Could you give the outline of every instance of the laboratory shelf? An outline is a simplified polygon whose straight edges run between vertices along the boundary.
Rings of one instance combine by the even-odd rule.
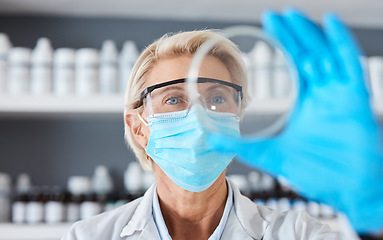
[[[32,96],[28,95],[18,96],[0,96],[0,117],[13,116],[54,116],[63,114],[68,115],[106,114],[123,114],[124,95],[115,95],[100,95],[78,96],[56,96],[52,95],[40,96]]]
[[[53,116],[65,114],[66,115],[73,116],[94,114],[107,115],[120,115],[123,113],[124,105],[124,95],[114,94],[116,95],[100,95],[78,96],[56,96],[52,95],[40,96],[25,95],[19,96],[14,96],[6,95],[0,96],[0,117],[15,116]],[[258,100],[251,107],[254,112],[261,114],[279,114],[288,111],[291,107],[291,99],[266,99],[264,100]],[[383,102],[379,102],[375,101],[372,106],[378,116],[383,117]]]
[[[71,224],[67,223],[53,224],[35,224],[31,225],[23,224],[1,223],[0,226],[0,240],[55,240],[60,239],[63,234],[68,230]]]
[[[24,224],[0,223],[0,240],[55,240],[60,239],[63,234],[67,231],[71,225],[70,223],[50,224],[30,224],[32,225]],[[342,227],[340,223],[336,217],[331,219],[320,219],[321,222],[330,225],[332,230],[338,232],[342,232]]]

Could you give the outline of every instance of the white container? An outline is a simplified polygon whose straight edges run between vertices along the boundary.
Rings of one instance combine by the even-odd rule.
[[[383,100],[383,57],[379,56],[368,57],[368,64],[371,90],[372,92],[372,96],[375,101],[382,100]]]
[[[74,85],[75,77],[75,50],[70,48],[60,48],[55,50],[53,60],[53,93],[60,96],[69,95],[73,95],[75,87]]]
[[[272,88],[271,93],[273,98],[278,99],[283,99],[288,97],[290,93],[291,89],[291,85],[286,59],[282,52],[279,49],[274,56],[273,66],[272,73]]]
[[[76,94],[81,95],[93,95],[98,93],[99,87],[99,52],[95,49],[87,48],[77,49],[76,55],[75,74],[75,90]]]
[[[35,224],[42,223],[44,219],[44,206],[42,202],[33,201],[29,201],[26,205],[26,223],[31,224]]]
[[[44,211],[45,215],[44,218],[46,223],[51,224],[55,224],[63,222],[64,220],[65,209],[64,204],[64,194],[60,187],[59,186],[55,186],[50,192],[50,196],[48,201],[46,202],[44,207],[45,207]]]
[[[26,215],[25,217],[26,223],[31,224],[35,224],[42,223],[44,220],[44,204],[42,200],[42,194],[41,189],[37,188],[39,187],[34,187],[29,195],[29,200],[26,204]]]
[[[95,194],[100,195],[108,194],[113,192],[113,182],[108,170],[105,166],[101,165],[100,165],[95,168],[94,176],[93,174],[92,181],[92,189]]]
[[[11,179],[9,174],[4,173],[0,173],[0,222],[9,222],[10,219],[11,207],[10,193],[11,189]]]
[[[251,88],[255,90],[249,93],[255,93],[253,97],[257,99],[265,100],[270,98],[270,93],[272,74],[271,70],[271,66],[273,54],[271,49],[265,42],[259,41],[255,45],[254,49],[252,52],[253,56],[254,72],[254,79],[248,82],[253,82],[254,87]]]
[[[309,201],[307,204],[307,211],[312,217],[317,218],[320,216],[320,206],[317,202]]]
[[[94,200],[88,200],[83,202],[82,201],[80,208],[80,216],[81,220],[87,219],[99,214],[103,211],[103,209],[100,203]]]
[[[36,47],[33,49],[31,57],[31,67],[30,90],[33,95],[46,95],[52,92],[52,56],[53,50],[49,39],[45,38],[38,39]]]
[[[49,224],[55,224],[63,222],[64,218],[64,214],[65,210],[63,202],[53,201],[48,201],[45,205],[45,222]]]
[[[16,224],[21,224],[26,222],[26,202],[22,201],[17,201],[12,204],[12,222]]]
[[[140,166],[139,163],[134,161],[135,162],[130,162],[124,174],[124,184],[125,188],[128,193],[138,193],[142,189],[143,171]]]
[[[81,219],[81,202],[80,204],[81,197],[79,196],[83,196],[87,194],[90,194],[91,190],[91,181],[89,177],[83,176],[73,176],[68,179],[68,185],[67,187],[70,194],[79,201],[72,201],[68,202],[66,209],[66,221],[69,222],[73,222],[77,221]]]
[[[12,205],[12,222],[15,223],[19,224],[27,222],[26,221],[26,213],[27,199],[27,195],[31,192],[32,188],[32,185],[31,180],[29,175],[25,173],[20,173],[22,174],[19,174],[16,180],[15,187],[16,194],[16,198]]]
[[[30,65],[30,58],[31,50],[27,48],[19,47],[15,47],[10,49],[8,60],[8,67],[9,65],[8,71],[7,90],[9,94],[14,95],[20,95],[29,93],[29,81],[30,73],[29,69]]]
[[[247,196],[249,196],[250,190],[250,188],[248,180],[245,175],[239,174],[231,174],[227,176],[234,184],[240,191],[243,194]]]
[[[120,78],[119,85],[119,89],[121,93],[125,93],[127,83],[130,77],[132,70],[133,67],[139,55],[139,53],[138,49],[136,45],[133,41],[126,41],[123,46],[119,59],[119,68],[120,72],[119,76]]]
[[[2,33],[0,33],[0,95],[2,95],[6,93],[6,83],[8,68],[8,56],[10,48],[12,47],[8,37],[6,34]]]
[[[117,93],[118,81],[118,69],[117,65],[118,59],[118,53],[116,45],[114,41],[110,40],[106,40],[103,44],[101,49],[100,58],[100,94],[113,94]]]

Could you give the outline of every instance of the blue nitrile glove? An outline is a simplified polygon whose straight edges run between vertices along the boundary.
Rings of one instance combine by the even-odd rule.
[[[364,73],[359,59],[361,52],[352,35],[335,14],[328,14],[324,17],[323,30],[296,10],[289,10],[282,15],[268,11],[263,17],[263,28],[284,46],[291,56],[297,67],[299,75],[300,88],[297,102],[285,129],[280,135],[266,139],[237,139],[215,134],[209,137],[209,143],[217,150],[236,153],[239,160],[248,165],[265,171],[275,176],[283,176],[301,194],[309,198],[323,202],[345,213],[356,231],[375,233],[383,230],[383,159],[381,135],[379,127],[369,103],[369,94],[366,88]]]

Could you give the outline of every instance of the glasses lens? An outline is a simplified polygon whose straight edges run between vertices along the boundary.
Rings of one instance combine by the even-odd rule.
[[[239,115],[240,105],[240,92],[235,89],[235,88],[218,83],[206,82],[208,83],[198,83],[198,90],[200,94],[203,104],[209,114],[216,113],[226,113],[221,115],[223,117],[234,117]]]
[[[190,107],[190,99],[188,95],[187,87],[185,82],[182,82],[156,88],[148,94],[144,100],[145,109],[148,115],[149,116],[159,118],[173,118],[186,116]],[[218,116],[222,117],[234,117],[238,116],[240,107],[240,92],[234,88],[220,83],[210,82],[205,82],[201,83],[198,83],[198,89],[200,96],[200,103],[210,115],[214,115],[216,113],[225,113]]]

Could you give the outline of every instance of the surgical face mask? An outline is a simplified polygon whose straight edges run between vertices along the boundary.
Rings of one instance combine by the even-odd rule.
[[[186,116],[183,111],[167,113],[167,118],[153,117],[148,117],[148,123],[150,131],[150,136],[148,144],[146,148],[147,153],[174,183],[186,190],[194,192],[199,192],[205,190],[211,186],[226,168],[236,154],[221,153],[213,150],[207,146],[206,139],[206,132],[204,128],[204,124],[201,119],[215,125],[218,131],[233,136],[239,136],[239,125],[237,117],[229,117],[224,113],[214,113],[214,116],[210,115],[208,117],[202,106],[194,105]],[[200,118],[200,114],[206,114],[204,118]],[[169,118],[169,113],[173,116]],[[226,116],[219,116],[222,114]],[[181,115],[185,117],[178,117]]]

